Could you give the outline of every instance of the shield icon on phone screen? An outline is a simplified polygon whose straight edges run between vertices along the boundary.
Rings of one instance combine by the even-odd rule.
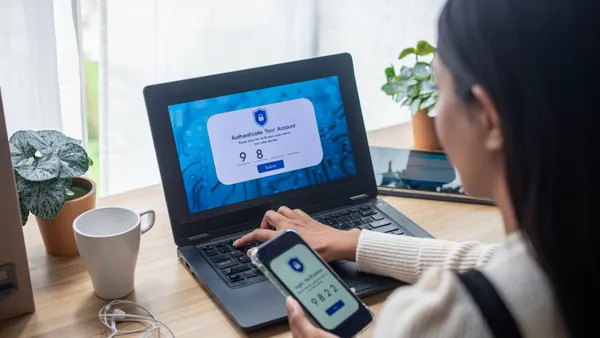
[[[302,262],[296,257],[292,257],[288,262],[288,263],[293,270],[297,272],[303,272],[304,270],[304,266]]]

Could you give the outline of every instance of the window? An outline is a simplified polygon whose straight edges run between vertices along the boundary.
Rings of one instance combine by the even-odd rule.
[[[88,174],[97,182],[102,196],[154,184],[160,181],[142,95],[143,86],[153,83],[211,74],[341,52],[349,52],[353,57],[361,102],[367,131],[410,120],[410,113],[381,92],[380,87],[385,82],[384,68],[395,61],[400,51],[422,39],[435,41],[436,18],[444,2],[440,0],[369,1],[357,0],[294,0],[286,1],[270,0],[208,1],[131,0],[125,1],[107,0],[53,1],[39,2],[29,0],[0,2],[0,32],[9,39],[0,49],[0,86],[5,97],[7,123],[11,133],[19,129],[58,129],[73,137],[84,138],[89,154],[96,162]]]

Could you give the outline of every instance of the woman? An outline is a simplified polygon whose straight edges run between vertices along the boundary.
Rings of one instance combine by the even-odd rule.
[[[440,16],[437,53],[434,68],[439,89],[438,115],[436,128],[443,146],[460,173],[467,191],[474,195],[493,198],[502,214],[507,237],[502,246],[489,246],[476,243],[459,243],[381,234],[362,230],[340,231],[318,223],[302,212],[285,208],[267,213],[259,229],[240,239],[237,244],[267,240],[283,229],[294,228],[327,260],[355,259],[360,270],[394,277],[415,284],[398,289],[389,296],[376,319],[374,331],[376,337],[492,337],[491,326],[454,269],[462,271],[478,267],[499,294],[522,337],[591,337],[600,302],[600,250],[596,243],[600,236],[594,199],[600,188],[592,159],[599,156],[600,114],[594,110],[600,94],[600,32],[600,10],[597,2],[565,0],[449,0]],[[289,298],[288,305],[290,326],[295,337],[330,337],[328,333],[315,328],[305,319],[299,304]]]

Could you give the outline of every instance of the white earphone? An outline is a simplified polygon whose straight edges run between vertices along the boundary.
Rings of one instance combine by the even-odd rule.
[[[144,307],[136,303],[125,300],[115,300],[103,307],[99,312],[98,319],[113,332],[107,338],[112,338],[119,335],[138,333],[142,333],[141,337],[145,338],[157,332],[160,337],[160,329],[161,327],[165,328],[171,337],[174,338],[175,336],[168,326],[156,318],[153,313]],[[141,309],[147,313],[147,316],[134,314],[129,314],[114,306],[119,305],[126,304],[135,306]],[[131,330],[117,330],[117,322],[137,322],[144,325],[143,328]]]

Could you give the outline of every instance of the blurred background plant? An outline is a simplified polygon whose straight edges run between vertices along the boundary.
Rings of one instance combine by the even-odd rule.
[[[410,55],[414,55],[415,59],[415,63],[412,67],[406,66],[402,66],[397,73],[393,65],[391,65],[385,69],[386,83],[380,88],[384,93],[403,106],[408,106],[413,116],[419,111],[427,109],[427,114],[431,117],[436,116],[436,108],[438,93],[431,65],[432,57],[428,61],[424,61],[423,57],[434,55],[436,48],[426,41],[422,40],[417,43],[416,47],[409,47],[404,49],[399,55],[398,60],[401,60]]]

